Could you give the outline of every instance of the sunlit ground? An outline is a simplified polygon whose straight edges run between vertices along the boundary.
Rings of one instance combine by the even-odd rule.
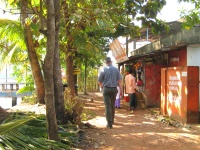
[[[130,114],[123,104],[125,102],[122,102],[122,109],[116,109],[115,118],[115,122],[112,129],[106,129],[105,109],[103,100],[94,100],[94,103],[88,103],[87,107],[90,111],[94,111],[96,113],[96,117],[90,120],[86,121],[93,125],[97,127],[97,130],[95,130],[96,137],[94,138],[100,143],[104,143],[97,146],[101,145],[102,149],[111,150],[133,150],[131,149],[138,150],[169,150],[167,149],[174,150],[193,150],[200,149],[200,124],[192,125],[188,125],[180,127],[175,127],[162,123],[151,116],[148,111],[142,110],[137,110]],[[129,149],[126,148],[129,147]],[[148,148],[151,147],[151,149]]]
[[[179,133],[177,137],[177,133],[176,132],[174,133],[156,132],[149,132],[147,131],[135,133],[130,133],[131,135],[135,135],[140,136],[145,134],[150,135],[160,135],[171,138],[177,138],[183,137],[187,138],[194,139],[194,142],[197,143],[199,138],[199,136],[190,134],[191,132],[191,130],[184,127],[182,127],[181,130],[189,133]],[[130,126],[130,128],[132,127],[143,126],[145,129],[145,125],[152,126],[152,130],[154,128],[156,128],[156,122],[152,121],[144,121],[140,123],[135,122],[131,122],[134,120],[129,120],[128,117],[132,117],[136,116],[133,114],[126,116],[123,115],[125,114],[116,113],[116,118],[120,117],[121,118],[127,119],[127,121],[125,122],[115,121],[114,128],[123,128],[125,126]],[[105,117],[98,116],[86,122],[89,122],[90,124],[95,126],[99,128],[105,128],[107,122],[105,118]],[[131,136],[128,134],[122,134],[118,135],[118,137],[119,139],[119,135],[121,137]],[[170,126],[165,128],[162,130],[171,129],[173,128]],[[199,128],[200,128],[200,126],[196,126]],[[196,131],[192,131],[193,133]],[[131,131],[133,131],[132,129]]]

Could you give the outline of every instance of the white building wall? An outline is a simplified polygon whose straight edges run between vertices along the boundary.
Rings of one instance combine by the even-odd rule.
[[[132,43],[131,41],[128,45],[128,57],[132,56],[132,54],[131,54],[134,50],[139,48],[144,46],[152,42],[146,41],[136,42],[136,48],[134,49],[134,40]],[[125,48],[126,46],[124,43],[123,47]]]
[[[192,46],[194,45],[189,45],[187,48],[187,66],[200,66],[200,44],[198,45],[196,45]]]

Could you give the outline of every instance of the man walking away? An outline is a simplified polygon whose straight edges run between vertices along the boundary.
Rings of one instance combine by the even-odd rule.
[[[103,91],[104,102],[105,106],[105,112],[107,123],[107,128],[112,128],[113,122],[114,124],[115,107],[115,103],[117,91],[117,87],[119,84],[120,90],[121,91],[122,91],[122,87],[121,78],[122,80],[120,73],[118,69],[112,65],[112,62],[110,57],[106,57],[105,60],[105,62],[107,66],[100,72],[98,80],[100,87]],[[122,95],[122,92],[119,93]]]

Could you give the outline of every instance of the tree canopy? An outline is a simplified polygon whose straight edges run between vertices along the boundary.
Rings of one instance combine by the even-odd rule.
[[[194,8],[188,11],[186,11],[186,9],[181,10],[181,18],[184,19],[184,28],[190,28],[198,24],[200,24],[200,1],[198,0],[178,0],[178,2],[188,2],[192,4],[194,4]]]

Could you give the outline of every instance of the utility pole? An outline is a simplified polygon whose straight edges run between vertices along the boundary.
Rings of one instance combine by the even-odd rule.
[[[128,28],[128,13],[127,15],[127,29],[125,30],[126,32],[126,54],[128,57],[128,30],[127,32]]]

